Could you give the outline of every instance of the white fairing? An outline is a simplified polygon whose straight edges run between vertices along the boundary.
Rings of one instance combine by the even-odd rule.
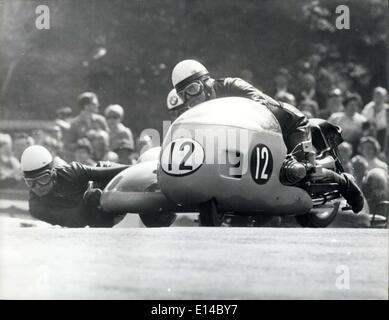
[[[149,149],[140,155],[137,162],[139,163],[149,161],[158,160],[160,155],[161,147],[155,147],[150,149]]]
[[[174,122],[165,138],[162,148],[158,177],[159,185],[168,198],[182,205],[195,205],[214,198],[224,211],[245,212],[255,212],[267,214],[293,214],[307,212],[312,206],[312,202],[308,194],[300,188],[281,185],[279,178],[279,172],[286,155],[286,149],[278,122],[271,112],[263,105],[248,99],[235,97],[216,99],[206,102],[191,109],[182,115]],[[185,141],[185,147],[179,148],[177,144],[182,146]]]

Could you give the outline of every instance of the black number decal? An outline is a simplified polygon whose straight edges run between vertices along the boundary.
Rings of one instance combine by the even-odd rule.
[[[273,162],[272,155],[270,150],[267,146],[262,144],[259,144],[254,147],[251,157],[251,165],[250,165],[252,177],[256,183],[260,184],[264,184],[270,179],[272,172],[273,166]]]
[[[174,141],[171,145],[170,153],[169,154],[168,169],[170,171],[172,171],[172,157],[174,149],[175,143]]]
[[[180,148],[180,151],[184,151],[184,149],[187,145],[189,147],[188,151],[183,158],[179,166],[179,170],[193,170],[193,166],[189,165],[186,165],[186,162],[191,155],[193,154],[194,148],[194,144],[191,142],[187,141],[182,144]]]
[[[205,159],[204,151],[201,145],[196,141],[186,138],[181,138],[171,142],[163,148],[160,161],[161,165],[163,171],[169,175],[174,176],[183,176],[191,174],[201,167]]]

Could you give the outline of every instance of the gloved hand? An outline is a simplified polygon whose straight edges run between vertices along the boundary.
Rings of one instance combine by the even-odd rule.
[[[83,198],[87,205],[92,206],[98,208],[100,205],[100,199],[102,194],[102,190],[100,189],[94,188],[90,188],[92,189],[88,189],[84,194]]]

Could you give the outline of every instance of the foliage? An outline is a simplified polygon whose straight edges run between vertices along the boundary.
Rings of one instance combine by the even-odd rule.
[[[316,75],[323,91],[327,91],[331,85],[349,86],[358,91],[367,99],[373,85],[386,85],[386,37],[388,8],[386,0],[372,1],[341,1],[351,8],[351,30],[337,30],[334,26],[337,0],[316,1],[302,0],[287,1],[279,0],[238,1],[230,0],[131,0],[88,0],[46,1],[51,9],[51,30],[36,30],[34,26],[36,5],[45,3],[31,0],[3,0],[1,5],[0,54],[0,112],[4,118],[22,118],[53,119],[57,108],[70,105],[77,114],[76,96],[84,90],[93,90],[99,95],[102,108],[111,103],[121,103],[126,109],[125,121],[137,134],[146,127],[162,128],[162,120],[167,120],[168,116],[165,109],[166,97],[171,87],[170,74],[172,68],[178,61],[190,57],[197,58],[204,62],[215,76],[241,76],[249,70],[253,73],[253,83],[267,91],[271,91],[275,72],[279,67],[288,67],[292,72],[296,88],[301,72],[311,72]]]

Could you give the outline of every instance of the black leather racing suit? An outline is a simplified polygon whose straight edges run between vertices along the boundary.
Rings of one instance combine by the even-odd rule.
[[[87,226],[94,227],[112,227],[115,223],[117,217],[113,214],[105,212],[95,206],[92,206],[84,200],[84,194],[88,187],[88,181],[98,182],[103,187],[115,176],[120,172],[130,166],[120,165],[106,168],[85,166],[77,162],[71,162],[73,163],[60,166],[54,168],[54,187],[46,196],[39,197],[30,190],[29,207],[31,215],[36,218],[54,225],[58,225],[66,227],[83,227]]]
[[[304,114],[295,107],[286,103],[276,101],[245,81],[239,78],[229,78],[214,80],[213,84],[213,88],[216,98],[225,97],[244,97],[261,102],[272,112],[278,121],[281,127],[284,141],[286,145],[288,153],[292,151],[295,146],[299,143],[310,138],[309,131],[308,120]]]

